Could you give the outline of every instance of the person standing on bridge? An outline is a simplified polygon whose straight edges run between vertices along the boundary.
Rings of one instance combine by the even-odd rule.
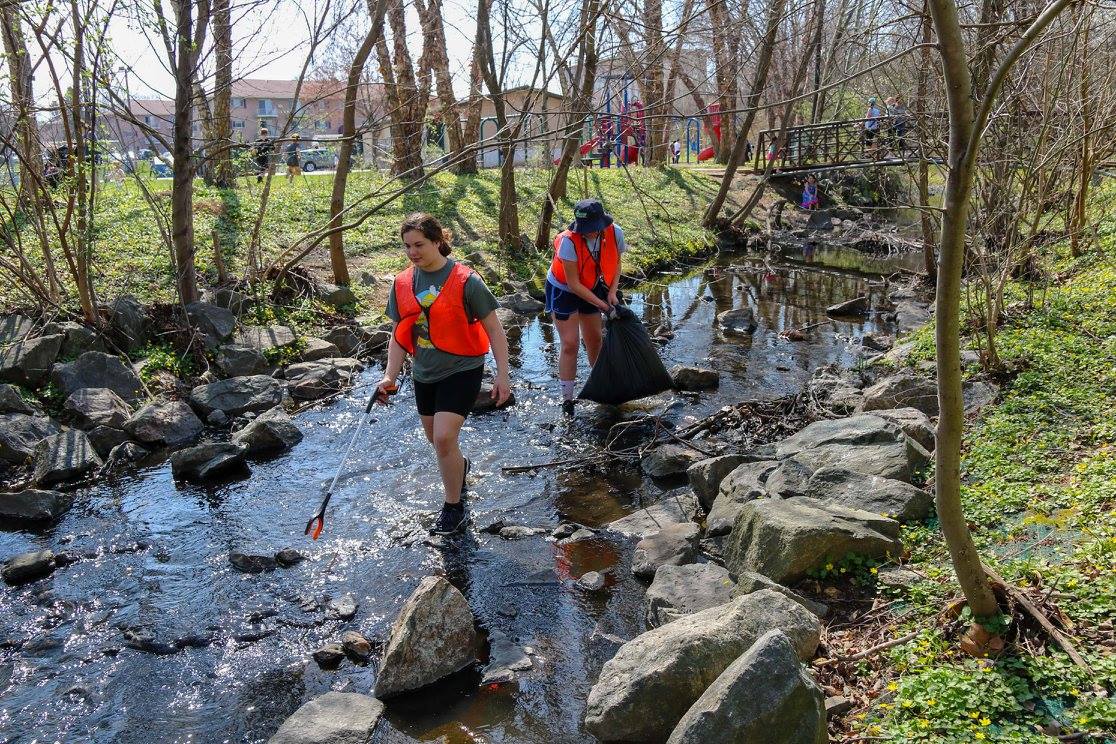
[[[900,93],[889,100],[888,113],[891,120],[891,135],[896,155],[903,157],[906,147],[906,135],[909,124],[909,110],[904,101],[903,97]]]
[[[878,149],[879,145],[878,141],[882,112],[875,97],[868,98],[868,106],[864,118],[864,141],[867,154],[874,159],[877,157]]]
[[[406,354],[412,355],[415,402],[426,437],[434,447],[445,500],[431,534],[450,535],[464,528],[466,517],[462,500],[470,463],[462,454],[459,445],[460,429],[476,402],[481,389],[485,356],[491,348],[497,370],[491,395],[499,407],[510,397],[509,356],[506,334],[496,312],[497,300],[474,270],[449,258],[452,236],[431,214],[415,213],[405,218],[399,230],[410,265],[395,278],[388,300],[387,315],[394,323],[383,377],[376,387],[375,398],[383,403],[395,388]]]
[[[618,288],[621,271],[621,257],[626,248],[624,233],[597,199],[582,199],[575,204],[573,222],[554,238],[554,255],[545,286],[545,311],[552,314],[560,339],[558,370],[563,414],[569,416],[573,414],[579,344],[583,341],[590,366],[596,363],[603,341],[602,313],[607,313],[620,302]]]

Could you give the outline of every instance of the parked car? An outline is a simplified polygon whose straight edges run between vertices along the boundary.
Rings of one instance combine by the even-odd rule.
[[[155,160],[151,162],[151,172],[154,177],[159,178],[168,178],[173,177],[173,170],[172,166],[164,162]]]
[[[337,161],[337,156],[330,150],[326,148],[311,148],[300,151],[301,168],[305,172],[313,172],[319,169],[331,169],[336,167]]]

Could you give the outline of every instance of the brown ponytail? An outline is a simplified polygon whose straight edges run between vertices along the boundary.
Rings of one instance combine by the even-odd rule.
[[[416,212],[407,216],[402,223],[400,229],[400,237],[410,231],[419,231],[427,240],[439,244],[439,251],[442,256],[448,256],[452,249],[452,235],[451,231],[443,227],[436,217],[428,213]]]

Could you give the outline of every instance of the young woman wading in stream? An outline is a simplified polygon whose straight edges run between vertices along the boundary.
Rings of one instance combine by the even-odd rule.
[[[626,249],[623,231],[604,210],[601,202],[595,199],[584,199],[575,204],[575,218],[568,229],[557,235],[554,241],[554,256],[545,287],[545,311],[552,313],[560,340],[558,370],[564,415],[573,415],[579,340],[584,343],[590,367],[595,364],[602,345],[603,335],[602,313],[608,314],[619,302],[618,287],[621,270],[621,255]]]
[[[431,214],[415,213],[405,219],[399,231],[411,265],[395,278],[385,311],[394,324],[384,376],[377,388],[376,397],[383,402],[394,388],[407,353],[413,356],[413,377],[416,404],[427,439],[434,445],[446,500],[431,533],[452,535],[465,525],[465,509],[461,500],[470,464],[459,448],[459,432],[481,389],[484,361],[490,349],[498,366],[491,397],[501,406],[510,396],[507,336],[495,312],[498,303],[481,278],[470,268],[449,258],[452,236]]]

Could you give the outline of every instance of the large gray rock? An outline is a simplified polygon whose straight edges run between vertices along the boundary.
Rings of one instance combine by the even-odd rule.
[[[59,356],[64,359],[73,359],[88,351],[98,351],[103,352],[107,351],[105,340],[95,330],[80,323],[68,321],[56,324],[57,331],[64,334],[64,339]]]
[[[739,454],[728,454],[701,460],[687,468],[687,474],[689,482],[703,509],[709,512],[716,497],[722,481],[738,466],[743,463],[753,461],[755,457]]]
[[[84,432],[79,430],[70,430],[48,437],[35,446],[33,480],[38,485],[44,486],[73,479],[101,466],[103,463]]]
[[[186,310],[187,316],[191,324],[200,332],[204,339],[207,347],[215,348],[232,337],[236,327],[236,317],[231,310],[206,302],[195,302],[187,305]]]
[[[0,517],[7,519],[32,522],[39,521],[47,521],[55,519],[63,513],[69,505],[69,500],[67,496],[59,492],[50,490],[26,489],[16,493],[8,493],[0,494]]]
[[[204,426],[189,405],[182,401],[158,400],[145,406],[135,413],[124,425],[125,431],[138,441],[147,444],[163,444],[169,446],[175,446],[191,442],[201,434]]]
[[[500,307],[511,310],[516,313],[526,315],[534,315],[542,312],[544,308],[544,303],[537,300],[525,292],[520,292],[514,294],[502,296],[498,300]]]
[[[692,448],[676,444],[662,444],[655,448],[642,459],[641,464],[642,471],[649,476],[662,478],[679,475],[687,472],[689,467],[705,457]]]
[[[337,326],[330,329],[322,335],[322,340],[332,344],[338,349],[338,354],[333,356],[348,356],[353,357],[357,356],[360,350],[361,339],[354,330],[346,326]]]
[[[842,468],[827,467],[816,471],[811,477],[805,489],[807,496],[831,503],[883,515],[903,523],[921,521],[929,515],[934,503],[933,496],[925,491],[905,482],[872,475],[866,475]]]
[[[711,536],[726,535],[732,528],[738,514],[745,504],[753,500],[769,496],[765,484],[766,479],[780,464],[776,461],[745,462],[736,468],[722,481],[715,499],[706,520],[707,533]]]
[[[271,366],[263,354],[255,347],[233,344],[221,346],[217,353],[215,364],[219,371],[226,377],[239,377],[263,374],[267,373]]]
[[[660,566],[672,565],[676,566],[692,562],[695,556],[700,533],[699,525],[692,523],[665,525],[660,531],[649,534],[638,542],[633,555],[631,571],[636,577],[645,580],[651,580]]]
[[[909,407],[874,411],[873,414],[896,424],[912,439],[929,452],[934,451],[935,443],[936,429],[929,416],[917,409]]]
[[[303,362],[291,365],[286,370],[285,375],[291,397],[300,400],[316,400],[341,391],[363,368],[363,364],[358,359],[340,357],[311,362]]]
[[[24,340],[30,336],[34,330],[35,326],[33,321],[23,315],[13,314],[0,317],[0,346],[6,346]]]
[[[667,744],[824,744],[828,741],[824,693],[803,669],[790,639],[778,629],[765,634],[749,649],[729,665],[684,715],[668,739]]]
[[[335,308],[341,308],[347,305],[353,305],[358,301],[356,296],[348,286],[329,283],[315,283],[312,287],[312,294],[320,301]]]
[[[221,308],[227,309],[237,315],[243,312],[247,307],[251,300],[249,296],[236,290],[228,288],[219,288],[207,293],[205,298],[207,302]]]
[[[963,397],[964,411],[967,416],[977,416],[985,407],[994,403],[998,394],[998,388],[986,381],[965,381],[962,392]]]
[[[884,378],[864,390],[863,411],[869,411],[912,407],[930,416],[938,416],[937,386],[933,381],[916,375],[907,370]]]
[[[61,333],[37,338],[29,338],[0,348],[0,382],[12,383],[34,388],[39,387],[46,379],[60,351],[64,337]]]
[[[338,347],[332,343],[320,338],[309,337],[304,339],[303,347],[300,353],[300,360],[304,362],[316,361],[340,357],[341,353]]]
[[[752,309],[748,307],[725,311],[717,315],[717,325],[724,334],[745,336],[751,334],[756,330],[757,326]]]
[[[871,558],[897,556],[902,552],[899,523],[875,514],[802,497],[784,500],[762,499],[746,504],[739,515],[725,547],[725,565],[734,577],[748,571],[762,574],[783,585],[800,579],[810,571],[831,562],[836,563],[850,554]]]
[[[291,418],[281,407],[276,407],[260,415],[234,434],[233,441],[244,446],[250,455],[283,451],[291,448],[303,439],[303,435]]]
[[[106,388],[84,388],[74,392],[67,397],[63,405],[63,414],[66,420],[79,428],[88,430],[101,426],[120,429],[131,416],[131,408],[123,399],[111,390]]]
[[[46,416],[34,416],[18,413],[0,415],[0,460],[13,464],[22,464],[33,454],[37,444],[46,438],[59,432],[59,427]]]
[[[56,567],[55,555],[49,550],[42,550],[17,555],[7,560],[4,565],[1,573],[5,582],[11,585],[17,585],[27,583],[49,575],[53,572]]]
[[[227,379],[195,387],[190,393],[190,403],[205,418],[218,409],[230,418],[249,412],[261,413],[274,407],[282,401],[282,389],[279,381],[266,375],[254,375]]]
[[[287,326],[275,325],[273,326],[248,326],[234,336],[233,343],[240,346],[248,346],[262,352],[293,345],[297,339],[293,330]]]
[[[824,409],[832,413],[844,416],[852,413],[863,404],[863,393],[855,381],[832,366],[818,368],[806,385],[806,391],[810,398]]]
[[[742,596],[764,590],[774,591],[786,597],[799,604],[819,618],[827,617],[830,609],[825,605],[802,596],[786,587],[761,574],[747,571],[741,571],[735,577],[736,582],[732,591],[732,597]]]
[[[862,414],[840,419],[824,420],[815,422],[796,434],[778,443],[774,449],[778,458],[794,457],[807,467],[816,470],[826,466],[843,467],[863,473],[909,481],[916,470],[929,462],[929,453],[908,437],[899,426],[892,422],[870,414]]]
[[[794,457],[781,462],[779,466],[767,475],[764,485],[769,496],[783,498],[806,495],[806,486],[814,471]]]
[[[868,314],[870,305],[868,295],[864,295],[839,303],[829,306],[826,310],[826,315],[843,317],[850,316],[863,316]]]
[[[122,430],[104,426],[99,426],[87,432],[88,439],[101,459],[106,459],[115,448],[129,441],[129,435]]]
[[[906,334],[926,324],[930,319],[931,314],[928,305],[912,301],[902,301],[897,304],[894,314],[897,331],[901,334]]]
[[[720,373],[714,370],[682,365],[675,365],[670,371],[674,387],[679,390],[688,391],[699,391],[715,389],[719,386]]]
[[[813,655],[818,643],[820,626],[816,617],[794,602],[774,592],[762,591],[733,600],[729,603],[679,618],[661,627],[650,630],[623,645],[604,666],[588,698],[585,728],[601,741],[664,741],[689,708],[731,663],[771,629],[780,629],[786,633],[800,658],[805,659]]]
[[[219,477],[243,468],[245,461],[245,447],[230,443],[208,443],[180,450],[171,455],[172,472],[175,478],[187,480],[202,480]]]
[[[426,577],[407,600],[393,625],[373,693],[381,699],[423,687],[469,666],[476,661],[477,641],[473,615],[464,596],[443,577]]]
[[[142,390],[142,385],[134,370],[119,358],[102,352],[90,351],[81,355],[73,362],[62,364],[55,364],[51,372],[51,379],[67,397],[75,391],[85,388],[107,388],[115,393],[128,403],[134,403],[139,397]]]
[[[5,414],[16,413],[32,415],[39,412],[26,400],[20,394],[17,388],[9,384],[0,384],[0,415]]]
[[[369,696],[356,693],[331,691],[303,704],[286,720],[275,734],[268,740],[268,744],[367,744],[384,710],[384,704]]]
[[[656,572],[653,580],[645,595],[646,621],[649,628],[664,625],[680,617],[725,604],[732,600],[735,584],[724,567],[710,563],[681,565],[663,565]]]
[[[660,531],[664,526],[671,524],[682,524],[691,522],[696,518],[698,511],[697,498],[687,489],[678,489],[666,493],[659,502],[610,523],[607,529],[627,536],[642,538],[652,533]]]
[[[111,303],[108,309],[108,331],[117,345],[128,352],[134,351],[144,345],[147,341],[151,325],[151,320],[143,305],[135,298],[127,295],[118,298]]]

